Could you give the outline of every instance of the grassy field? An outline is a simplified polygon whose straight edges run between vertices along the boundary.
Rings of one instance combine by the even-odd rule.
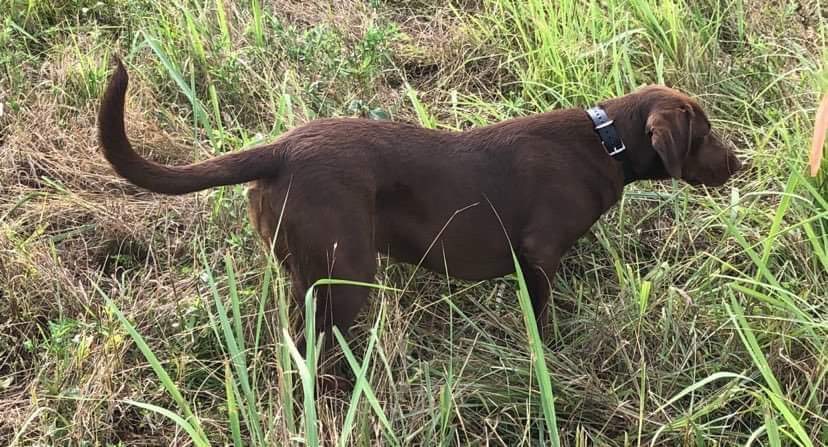
[[[402,0],[398,1],[188,0],[169,1],[0,0],[0,444],[5,445],[428,445],[552,445],[581,446],[827,445],[828,437],[828,179],[803,176],[819,92],[825,88],[826,5],[818,0],[556,0]],[[568,253],[554,286],[553,300],[573,305],[574,313],[554,312],[542,356],[532,356],[515,277],[469,284],[383,260],[372,309],[360,319],[350,351],[358,380],[354,395],[308,406],[308,364],[294,361],[284,329],[291,314],[285,304],[286,282],[250,229],[242,184],[179,198],[151,195],[117,178],[97,150],[95,124],[96,104],[108,77],[113,50],[123,56],[132,76],[128,100],[128,131],[139,150],[158,161],[182,163],[257,144],[316,117],[351,116],[412,121],[443,129],[461,129],[561,107],[582,107],[648,83],[665,83],[682,89],[700,100],[722,135],[735,146],[747,168],[722,189],[694,189],[680,182],[639,183]]]

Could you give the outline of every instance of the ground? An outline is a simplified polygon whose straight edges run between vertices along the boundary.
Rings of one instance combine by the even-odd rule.
[[[805,178],[805,165],[819,92],[824,88],[825,5],[813,0],[613,0],[323,1],[261,0],[95,1],[0,0],[0,441],[5,445],[274,445],[332,443],[352,445],[547,445],[560,436],[560,445],[828,445],[828,178]],[[650,83],[665,83],[696,97],[748,168],[721,189],[693,188],[680,182],[645,182],[628,187],[621,203],[603,217],[566,257],[554,285],[554,300],[575,311],[554,313],[542,356],[533,356],[515,277],[467,284],[383,260],[371,309],[360,320],[352,347],[355,363],[364,365],[355,395],[321,400],[313,410],[303,396],[304,364],[294,363],[286,335],[285,278],[269,259],[246,219],[244,184],[181,197],[153,196],[115,177],[96,144],[95,112],[116,51],[132,73],[127,110],[128,132],[142,154],[166,163],[183,163],[254,145],[317,117],[350,116],[408,121],[445,129],[461,129],[562,107],[582,107]]]

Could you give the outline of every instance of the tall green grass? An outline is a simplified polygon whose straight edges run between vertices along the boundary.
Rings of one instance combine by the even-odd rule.
[[[788,445],[828,445],[828,346],[828,177],[802,177],[817,94],[824,85],[825,22],[812,2],[670,1],[485,0],[481,2],[334,2],[326,6],[246,0],[180,0],[168,3],[0,0],[0,287],[1,291],[0,358],[7,374],[0,378],[0,440],[13,445],[117,444],[126,427],[145,444],[244,445]],[[553,285],[553,300],[575,311],[552,311],[550,338],[539,341],[521,278],[466,284],[383,261],[371,293],[374,298],[348,341],[332,333],[355,379],[353,392],[339,399],[316,396],[318,341],[309,325],[307,353],[295,350],[289,280],[271,256],[263,255],[245,214],[243,186],[227,187],[189,198],[161,199],[121,186],[94,151],[94,116],[112,52],[121,55],[131,71],[128,128],[138,147],[154,159],[179,163],[260,143],[316,117],[353,115],[413,121],[428,127],[456,130],[561,107],[582,107],[655,81],[675,86],[699,98],[717,129],[746,163],[748,169],[722,189],[692,189],[680,182],[631,184],[622,200],[569,252]],[[330,278],[314,287],[344,284]]]
[[[240,311],[241,305],[231,257],[227,255],[224,260],[228,296],[223,297],[210,267],[205,268],[204,273],[214,299],[215,315],[211,312],[212,330],[221,345],[226,357],[223,362],[227,411],[226,418],[234,445],[271,445],[259,415],[263,408],[265,396],[257,396],[250,384],[255,381],[255,377],[249,377],[250,369],[245,358],[258,356],[258,342],[248,354],[244,348],[244,336]],[[335,279],[321,279],[307,290],[305,298],[305,327],[306,353],[299,352],[287,326],[281,328],[284,346],[289,352],[302,384],[301,416],[304,421],[303,443],[312,446],[324,445],[318,431],[320,422],[317,410],[318,347],[322,343],[317,337],[315,326],[315,288],[322,286],[348,285],[388,291],[399,291],[388,286]],[[390,445],[402,445],[367,376],[381,324],[385,317],[382,306],[369,333],[364,356],[361,362],[356,358],[349,343],[335,326],[332,334],[324,334],[335,337],[355,378],[343,424],[337,431],[341,437],[338,445],[347,445],[354,431],[360,403],[364,396],[381,425],[385,439]],[[203,424],[192,411],[190,406],[144,338],[118,308],[111,298],[97,289],[151,366],[158,379],[179,407],[181,414],[154,404],[129,400],[125,403],[160,414],[176,423],[187,433],[194,445],[207,446],[211,444],[203,429]],[[551,375],[547,367],[544,344],[539,334],[527,289],[517,258],[513,256],[517,273],[517,296],[523,316],[532,358],[532,366],[540,390],[539,399],[542,407],[546,434],[550,445],[561,446],[555,412]],[[294,408],[293,393],[284,393],[278,405],[284,408]],[[259,302],[264,303],[269,295],[270,273],[267,272]],[[241,438],[240,412],[250,438],[245,442]],[[261,321],[263,304],[254,319]],[[210,265],[202,252],[202,260],[205,266]],[[285,304],[284,296],[277,300]],[[225,301],[230,303],[229,313]]]

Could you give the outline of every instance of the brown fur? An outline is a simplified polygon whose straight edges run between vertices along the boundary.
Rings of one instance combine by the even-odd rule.
[[[123,111],[128,76],[120,61],[104,96],[99,114],[100,142],[105,156],[119,174],[138,186],[164,194],[182,194],[216,186],[254,181],[249,193],[250,221],[291,274],[295,296],[300,297],[317,279],[329,277],[369,282],[375,277],[377,252],[468,280],[483,280],[513,273],[512,245],[525,274],[540,330],[544,328],[551,282],[563,254],[620,198],[624,187],[622,165],[606,154],[583,109],[560,110],[510,120],[462,132],[432,130],[398,122],[357,119],[322,119],[291,130],[274,143],[186,166],[168,167],[144,159],[132,150],[124,130]],[[700,106],[686,95],[665,87],[651,86],[602,103],[624,139],[636,179],[680,178],[692,184],[721,185],[741,167],[738,159],[711,132],[711,126]],[[333,286],[318,293],[317,329],[329,333],[333,324],[345,332],[368,299],[368,289],[349,286]]]

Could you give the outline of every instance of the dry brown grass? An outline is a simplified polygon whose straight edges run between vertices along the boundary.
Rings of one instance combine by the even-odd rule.
[[[409,84],[441,126],[455,129],[558,105],[527,98],[517,80],[526,59],[511,37],[485,28],[506,19],[493,13],[492,1],[406,1],[390,2],[262,0],[267,16],[267,44],[259,49],[251,32],[250,3],[225,0],[233,43],[228,49],[219,44],[213,2],[187,3],[204,28],[199,30],[208,63],[200,63],[180,11],[169,5],[109,0],[104,8],[84,13],[79,3],[36,2],[30,21],[14,18],[39,40],[31,42],[15,30],[0,30],[0,35],[0,201],[0,445],[21,432],[21,444],[90,445],[187,445],[191,442],[171,421],[123,402],[131,399],[176,408],[102,297],[111,297],[155,351],[216,443],[230,442],[223,385],[226,351],[214,332],[214,312],[204,270],[211,269],[227,294],[222,255],[231,254],[244,304],[244,330],[251,339],[265,257],[246,220],[242,186],[181,197],[153,196],[118,179],[98,152],[95,133],[96,102],[105,78],[107,55],[115,47],[128,58],[131,76],[127,116],[129,135],[143,153],[161,162],[184,163],[252,143],[258,134],[276,137],[275,123],[300,124],[320,115],[363,115],[378,107],[398,120],[418,121],[405,87]],[[727,24],[744,23],[752,41],[729,54],[731,26],[721,32],[721,51],[711,51],[688,67],[668,66],[666,71],[702,97],[750,167],[729,191],[701,191],[654,184],[631,188],[622,210],[613,210],[566,258],[554,292],[554,299],[576,304],[577,314],[556,317],[548,362],[553,373],[562,434],[571,446],[578,436],[595,444],[621,445],[636,436],[641,422],[646,443],[657,430],[722,397],[722,403],[658,439],[661,444],[743,442],[774,410],[754,383],[713,384],[666,408],[654,411],[684,388],[719,371],[743,372],[761,381],[723,306],[732,298],[746,304],[769,363],[816,440],[825,426],[826,395],[824,342],[801,335],[824,322],[827,299],[817,282],[827,277],[800,223],[817,212],[796,200],[780,222],[785,234],[768,236],[792,169],[786,165],[807,141],[800,130],[811,127],[808,83],[822,23],[814,2],[803,1],[792,16],[781,2],[747,2],[745,17],[726,15]],[[540,409],[519,313],[508,281],[468,284],[447,280],[443,274],[417,274],[406,293],[377,292],[377,304],[360,321],[356,339],[365,339],[381,308],[384,315],[369,383],[407,444],[428,443],[431,432],[447,445],[529,445],[537,434]],[[291,443],[278,386],[286,377],[277,359],[276,305],[268,304],[261,351],[256,352],[256,395],[273,445]],[[729,277],[763,279],[735,235],[757,250],[769,243],[768,263],[786,288],[809,299],[803,311],[814,320],[804,324],[788,312],[733,291]],[[210,135],[194,120],[191,104],[139,32],[153,33],[196,91],[214,121],[208,88],[216,88],[224,134]],[[645,36],[629,45],[638,79],[652,81],[658,48]],[[336,442],[348,405],[328,399],[319,406],[324,438]],[[366,405],[360,412],[357,439],[366,444],[388,441]],[[397,286],[407,284],[413,269],[384,262],[377,282]],[[643,316],[636,301],[642,277],[653,282],[652,296]],[[590,85],[577,99],[613,90],[612,82]],[[680,30],[696,43],[702,34],[689,18]],[[363,50],[369,33],[377,33],[381,49]],[[282,115],[278,101],[289,96],[293,107]],[[735,216],[730,230],[721,216]],[[373,58],[362,68],[359,57]],[[627,27],[642,30],[640,20]]]
[[[188,254],[193,236],[204,215],[197,196],[164,198],[147,195],[117,178],[99,154],[96,139],[94,102],[76,108],[67,104],[61,94],[56,95],[53,86],[67,85],[67,74],[78,61],[65,54],[42,68],[40,82],[25,98],[25,106],[8,124],[0,157],[1,196],[10,200],[0,200],[0,286],[4,297],[0,310],[5,316],[2,333],[3,363],[0,367],[8,381],[2,389],[3,426],[13,430],[34,413],[44,420],[54,418],[53,410],[75,405],[66,437],[76,442],[96,437],[96,432],[129,432],[135,412],[116,401],[148,392],[161,398],[159,391],[129,389],[136,383],[125,379],[139,363],[137,358],[126,355],[129,348],[121,334],[101,338],[100,330],[114,324],[103,308],[95,285],[117,294],[119,285],[129,284],[132,302],[123,302],[138,321],[170,317],[182,296],[192,296],[194,284],[186,275],[177,275],[171,264]],[[136,140],[171,149],[170,140],[141,110],[158,109],[139,82],[131,90],[129,130]],[[85,348],[71,355],[57,352],[37,356],[24,341],[49,337],[49,323],[71,318],[81,329],[72,337]],[[64,400],[66,387],[78,401]]]
[[[70,430],[57,437],[74,444],[87,439],[116,438],[139,443],[176,439],[170,427],[139,415],[134,408],[120,402],[128,397],[157,403],[167,400],[162,390],[139,377],[151,377],[140,357],[135,356],[113,318],[105,309],[96,288],[119,298],[118,305],[140,327],[160,335],[178,325],[181,314],[199,306],[199,279],[181,265],[193,258],[196,241],[204,237],[205,226],[217,224],[202,196],[164,197],[148,194],[119,179],[99,154],[96,139],[94,98],[78,99],[74,90],[83,86],[84,66],[91,58],[102,64],[108,50],[100,46],[100,37],[81,32],[74,35],[77,52],[70,46],[56,45],[38,66],[21,66],[30,89],[16,98],[22,106],[16,113],[4,108],[0,161],[0,285],[0,313],[7,316],[0,325],[0,346],[4,352],[0,365],[4,379],[0,393],[0,438],[7,439],[31,416],[29,438],[56,438],[42,429],[59,414],[71,415],[64,423]],[[173,164],[209,156],[206,150],[193,151],[187,141],[188,121],[167,114],[166,130],[159,128],[158,112],[164,108],[144,74],[133,72],[127,108],[128,132],[138,148],[148,156]],[[268,6],[287,23],[300,29],[326,24],[342,32],[347,43],[357,41],[377,15],[359,2],[309,3],[278,1]],[[404,99],[400,90],[378,83],[371,99],[395,110]],[[302,68],[279,61],[260,75],[276,84],[281,76],[276,73],[302,72]],[[73,325],[72,340],[58,340],[51,325],[68,320]],[[43,351],[23,342],[34,340],[67,342],[67,346],[52,346]],[[342,103],[341,86],[328,86],[325,94]],[[298,123],[308,120],[299,109],[292,118]],[[67,352],[68,344],[85,346],[78,352]],[[242,216],[221,216],[217,222],[236,219]],[[234,5],[229,8],[243,16],[248,13]],[[234,227],[213,235],[218,237],[234,232]],[[144,431],[153,435],[148,442],[139,434]],[[233,29],[235,37],[246,39],[239,29]],[[271,119],[264,110],[257,119]],[[407,56],[397,56],[397,60],[407,64]]]

